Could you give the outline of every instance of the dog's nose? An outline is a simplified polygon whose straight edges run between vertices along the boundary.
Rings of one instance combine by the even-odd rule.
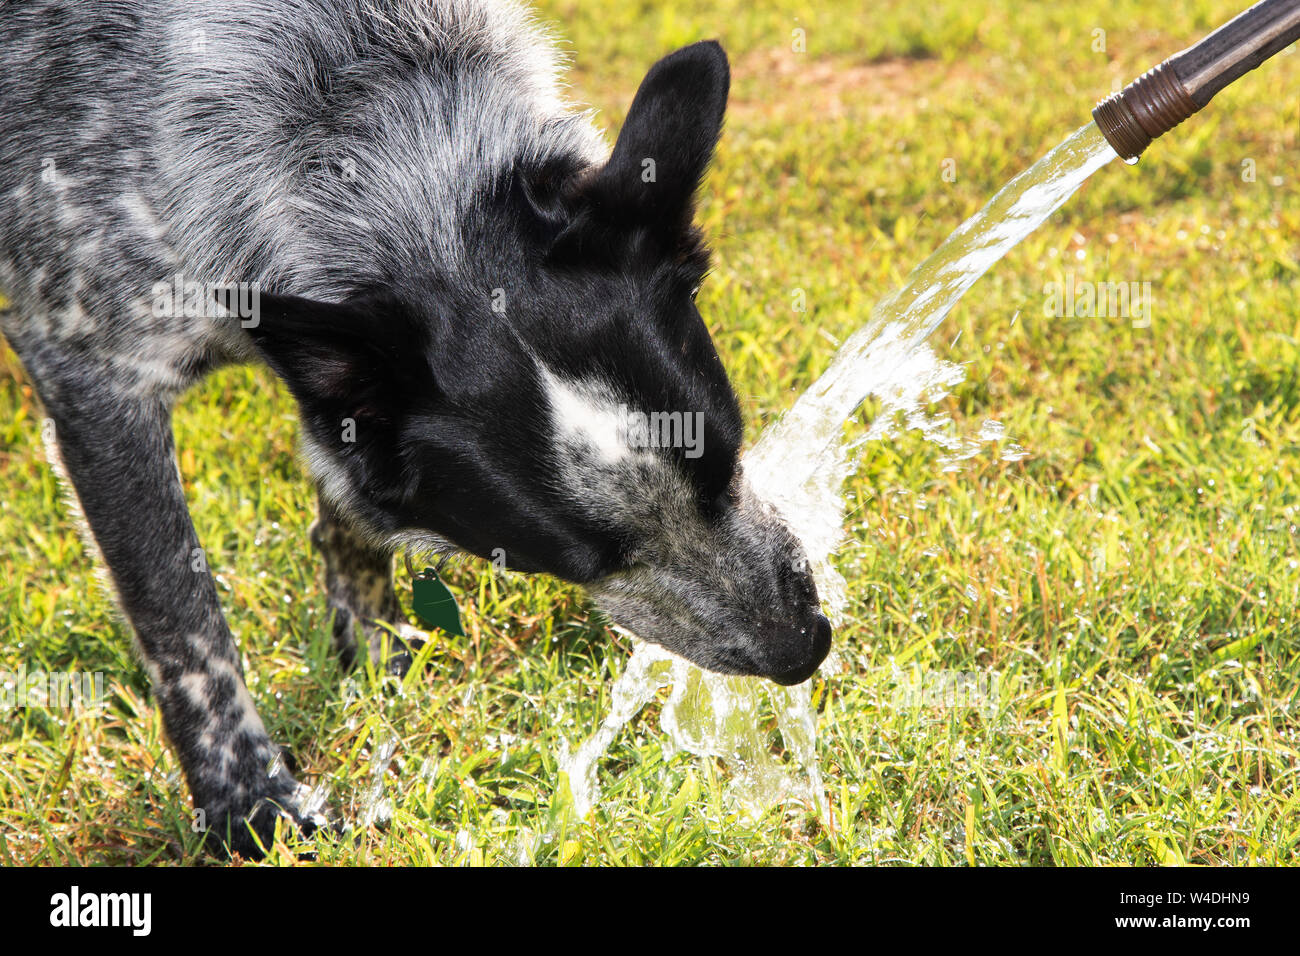
[[[832,638],[832,630],[831,625],[827,617],[819,613],[816,616],[814,628],[814,654],[818,667],[823,662],[830,650]]]
[[[798,628],[796,634],[789,635],[784,643],[784,659],[767,676],[776,683],[789,686],[801,683],[811,677],[827,656],[831,647],[832,631],[829,620],[819,612],[815,612],[810,622]]]

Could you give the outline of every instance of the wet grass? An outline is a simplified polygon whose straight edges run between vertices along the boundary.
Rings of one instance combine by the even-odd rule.
[[[1300,56],[1293,49],[1230,89],[1132,169],[1114,163],[977,285],[933,338],[943,356],[967,366],[967,381],[936,407],[968,435],[995,418],[1031,455],[1011,463],[990,452],[944,472],[938,449],[913,433],[867,447],[850,487],[851,538],[840,559],[853,595],[833,669],[817,681],[821,759],[833,813],[825,820],[794,806],[748,821],[727,804],[720,771],[665,752],[652,710],[630,725],[601,766],[606,797],[585,821],[564,813],[555,754],[595,728],[626,653],[573,587],[463,563],[450,574],[463,604],[467,637],[438,639],[425,651],[428,665],[399,685],[369,672],[344,676],[330,658],[318,563],[305,542],[314,504],[296,457],[294,407],[264,369],[229,369],[189,394],[176,416],[181,466],[197,526],[247,661],[251,690],[272,732],[360,825],[357,842],[317,842],[323,863],[881,863],[932,864],[1297,863],[1300,678],[1300,350]],[[757,10],[741,0],[691,5],[565,1],[541,5],[575,51],[574,95],[616,127],[647,64],[674,45],[720,35],[734,59],[733,111],[700,211],[718,258],[699,300],[743,401],[752,437],[825,367],[834,346],[901,277],[1004,182],[1085,121],[1095,99],[1237,12],[1239,2],[1018,4],[1006,0],[858,5],[820,1]],[[10,353],[0,360],[0,667],[106,673],[107,709],[80,715],[38,707],[0,711],[0,863],[200,862],[188,801],[125,629],[102,589],[40,448],[39,411]],[[1123,316],[1045,315],[1046,287],[1073,272],[1076,281],[1151,283],[1150,325]],[[997,684],[981,707],[901,705],[900,682],[956,672]],[[806,53],[792,52],[793,29],[805,29]],[[806,293],[808,312],[791,311],[796,288]]]

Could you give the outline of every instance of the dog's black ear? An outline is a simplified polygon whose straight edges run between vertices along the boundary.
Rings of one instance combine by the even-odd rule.
[[[638,90],[608,162],[590,182],[590,194],[605,215],[617,218],[629,217],[642,224],[672,229],[688,229],[693,211],[693,199],[720,136],[729,88],[730,73],[726,54],[716,41],[706,41],[692,44],[658,61],[650,70]]]
[[[361,297],[338,303],[261,292],[254,300],[253,315],[242,322],[261,356],[290,389],[308,415],[330,419],[347,417],[387,423],[402,405],[398,391],[418,387],[423,395],[433,392],[432,374],[420,358],[424,354],[421,331],[398,304],[379,297]]]

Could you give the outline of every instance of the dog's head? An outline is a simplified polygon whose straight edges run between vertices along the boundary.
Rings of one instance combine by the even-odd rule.
[[[361,290],[340,304],[263,294],[253,341],[300,401],[310,458],[326,494],[375,532],[395,540],[440,540],[518,570],[549,573],[585,585],[614,622],[709,669],[795,683],[810,677],[829,650],[830,634],[802,548],[777,515],[753,494],[738,465],[742,428],[738,404],[693,298],[709,262],[693,218],[694,196],[720,134],[729,82],[727,59],[716,43],[697,43],[658,62],[642,83],[608,162],[593,166],[565,155],[521,161],[465,210],[464,261],[456,275],[396,278],[391,288]]]

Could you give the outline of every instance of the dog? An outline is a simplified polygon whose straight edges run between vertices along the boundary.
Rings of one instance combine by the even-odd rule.
[[[693,216],[694,199],[721,133],[729,85],[729,61],[717,42],[698,42],[658,60],[643,79],[611,151],[589,115],[566,106],[559,92],[557,45],[522,8],[491,0],[14,0],[0,8],[0,288],[9,304],[0,324],[52,422],[50,454],[68,481],[137,643],[193,799],[228,851],[255,857],[284,816],[308,834],[323,823],[260,721],[184,500],[169,420],[176,397],[225,363],[264,361],[286,385],[299,406],[304,456],[318,489],[319,511],[310,539],[321,554],[338,653],[378,655],[390,623],[416,641],[392,587],[395,550],[462,551],[583,585],[613,622],[710,670],[798,683],[815,673],[832,640],[802,548],[776,512],[754,495],[739,466],[740,407],[694,299],[710,258]],[[697,424],[691,443],[628,424],[635,417]]]

